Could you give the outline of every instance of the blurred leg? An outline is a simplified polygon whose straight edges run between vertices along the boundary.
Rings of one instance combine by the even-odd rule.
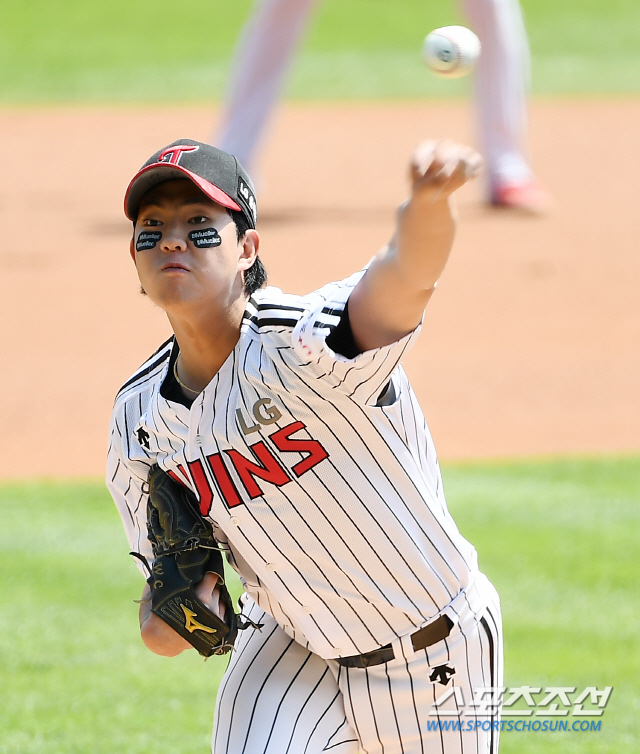
[[[275,102],[279,95],[291,60],[306,27],[312,8],[319,0],[257,0],[251,17],[244,29],[237,44],[234,63],[228,86],[222,121],[217,138],[212,142],[222,149],[235,155],[247,171],[251,173],[256,151],[263,135]]]
[[[528,44],[522,11],[517,0],[462,0],[463,10],[481,40],[482,50],[475,74],[475,95],[478,114],[481,147],[487,163],[487,176],[490,191],[501,185],[532,183],[533,175],[529,162],[528,149],[527,99],[530,62]]]

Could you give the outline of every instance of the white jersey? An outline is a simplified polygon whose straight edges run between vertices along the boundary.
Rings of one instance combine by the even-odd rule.
[[[475,550],[460,534],[447,509],[435,450],[424,417],[399,361],[418,331],[395,343],[348,359],[335,353],[324,341],[339,321],[347,300],[362,272],[344,281],[333,283],[305,297],[287,295],[272,287],[259,291],[248,302],[238,344],[213,379],[189,407],[164,398],[159,391],[178,349],[172,338],[134,374],[117,395],[112,417],[107,483],[122,516],[131,549],[152,556],[146,533],[146,479],[149,466],[155,462],[195,492],[232,566],[240,573],[246,591],[292,638],[324,659],[365,653],[411,633],[439,614],[467,585],[478,564]]]

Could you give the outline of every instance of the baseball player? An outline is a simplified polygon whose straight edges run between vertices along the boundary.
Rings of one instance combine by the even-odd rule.
[[[213,754],[321,754],[418,754],[492,754],[497,751],[499,710],[482,702],[483,690],[502,686],[501,612],[496,591],[478,568],[476,551],[461,535],[447,509],[436,452],[424,418],[400,361],[417,338],[425,309],[448,258],[456,229],[451,194],[478,172],[480,160],[475,151],[448,141],[422,143],[410,163],[410,197],[400,208],[394,237],[363,270],[305,296],[288,295],[265,284],[252,182],[234,157],[209,145],[184,138],[155,153],[135,175],[126,193],[125,212],[134,223],[131,253],[143,291],[166,313],[174,333],[130,378],[117,394],[111,420],[107,483],[124,522],[130,548],[152,565],[140,608],[142,641],[154,652],[171,657],[190,647],[189,632],[206,628],[182,605],[186,619],[177,633],[152,601],[165,572],[158,566],[158,523],[173,517],[155,491],[158,467],[191,497],[243,585],[241,625],[217,699],[213,737]],[[223,618],[230,605],[221,599],[221,578],[205,566],[206,575],[195,584],[197,602]],[[164,548],[164,562],[179,549],[174,538]]]
[[[482,42],[482,53],[476,68],[475,92],[481,148],[487,164],[486,176],[489,201],[496,206],[542,212],[548,207],[549,197],[535,180],[528,157],[526,100],[529,75],[529,48],[521,9],[517,0],[462,0],[462,9]],[[319,0],[256,0],[253,12],[238,43],[219,130],[213,140],[220,148],[235,155],[248,170],[252,170],[256,152],[284,80],[291,59],[307,26],[312,10]]]

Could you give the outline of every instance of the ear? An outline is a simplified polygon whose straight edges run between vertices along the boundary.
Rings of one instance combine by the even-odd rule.
[[[250,268],[254,263],[259,250],[260,238],[256,230],[250,229],[246,231],[240,243],[240,253],[238,263],[238,270],[244,271]]]
[[[132,238],[130,242],[130,255],[135,265],[136,262],[135,250],[134,243],[134,239]]]

